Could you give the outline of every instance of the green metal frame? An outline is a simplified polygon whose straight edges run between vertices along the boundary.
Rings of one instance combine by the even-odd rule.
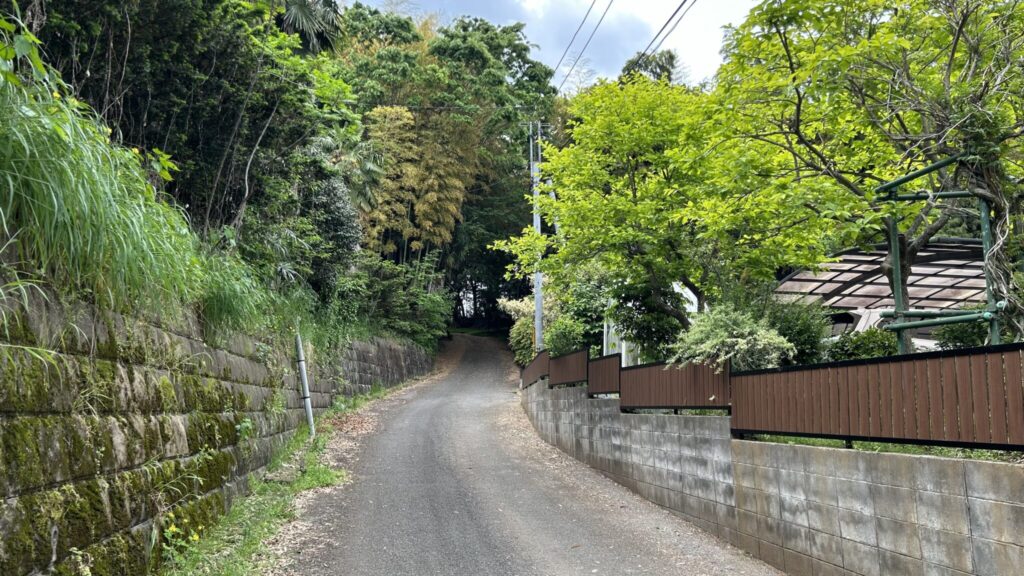
[[[983,312],[908,310],[901,291],[897,288],[893,293],[895,312],[883,312],[881,316],[895,318],[895,322],[884,327],[900,336],[904,330],[978,321],[989,322],[989,344],[1000,345],[1000,325],[998,314],[1005,306],[1005,302],[996,302],[989,268],[985,266],[985,273],[987,304]],[[967,191],[950,191],[931,194],[919,193],[901,195],[897,193],[901,186],[958,162],[962,157],[956,155],[876,187],[876,192],[888,194],[888,201],[919,201],[933,199],[968,198],[974,196]],[[900,250],[901,236],[897,220],[891,217],[888,226],[893,285],[899,287],[902,283],[902,274]],[[978,205],[981,219],[983,254],[986,264],[993,244],[991,225],[991,207],[987,201],[979,198]],[[898,341],[900,355],[908,353],[906,346],[901,336]],[[906,322],[905,318],[923,318]]]

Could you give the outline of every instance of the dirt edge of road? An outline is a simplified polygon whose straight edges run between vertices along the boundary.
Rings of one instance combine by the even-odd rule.
[[[264,574],[268,576],[299,576],[292,569],[291,559],[300,554],[309,554],[309,544],[306,538],[312,526],[304,519],[309,516],[305,513],[316,500],[347,490],[354,480],[351,472],[359,458],[366,438],[377,430],[383,417],[393,409],[409,401],[423,388],[444,379],[456,368],[465,351],[465,340],[454,338],[444,343],[430,373],[393,388],[385,397],[368,402],[356,410],[329,417],[331,435],[322,457],[323,461],[334,469],[343,470],[349,473],[346,481],[338,485],[308,490],[297,495],[294,502],[295,516],[291,521],[283,525],[277,533],[265,542]]]

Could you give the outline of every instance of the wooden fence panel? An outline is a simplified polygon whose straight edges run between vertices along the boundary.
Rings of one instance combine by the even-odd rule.
[[[588,363],[589,355],[587,350],[582,350],[554,358],[549,359],[550,382],[550,386],[583,383],[587,382]]]
[[[715,373],[714,368],[690,364],[680,368],[659,363],[648,365],[624,368],[620,370],[620,406],[626,409],[649,408],[729,408],[731,400],[728,372]]]
[[[1024,447],[1024,343],[959,351],[946,351],[859,361],[733,374],[730,380],[733,401],[732,426],[737,433],[764,433],[942,444]],[[647,371],[661,368],[643,367],[623,380],[623,406],[637,407],[648,398],[642,393]]]
[[[549,375],[549,367],[550,359],[547,351],[542,351],[536,355],[532,362],[521,370],[521,374],[522,386],[525,388],[535,383],[542,378]]]
[[[1022,381],[1022,365],[1024,361],[1021,350],[1014,352],[1009,352],[1004,355],[1004,364],[1006,375],[1008,430],[1009,444],[1024,445],[1024,418],[1013,417],[1024,412],[1024,381]]]
[[[999,353],[986,353],[988,395],[989,399],[991,423],[991,440],[996,443],[1004,443],[1008,442],[1006,405],[1007,397],[1005,387],[1005,380],[1003,364],[1003,355]]]
[[[605,394],[616,394],[620,392],[620,378],[621,354],[614,354],[589,361],[588,370],[588,395]]]

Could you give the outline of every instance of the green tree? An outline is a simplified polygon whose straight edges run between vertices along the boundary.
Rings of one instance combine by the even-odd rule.
[[[622,69],[621,76],[626,77],[632,74],[642,74],[653,80],[663,80],[669,83],[682,83],[687,79],[683,66],[678,60],[678,54],[673,50],[661,50],[655,53],[647,55],[639,52],[628,60]]]
[[[377,154],[381,156],[381,177],[374,191],[373,207],[362,212],[365,243],[369,249],[384,255],[392,255],[399,251],[404,241],[414,235],[414,229],[412,207],[416,200],[417,164],[422,155],[415,142],[414,117],[407,108],[382,106],[371,110],[366,116],[368,142]]]
[[[726,61],[717,78],[724,107],[748,142],[767,144],[784,154],[791,173],[803,182],[828,181],[869,206],[849,216],[860,221],[868,233],[895,219],[899,226],[903,284],[891,287],[907,296],[909,271],[918,253],[964,208],[976,209],[976,202],[931,200],[910,205],[891,205],[873,192],[878,184],[949,156],[961,156],[961,162],[909,186],[905,191],[967,190],[993,204],[997,240],[991,268],[1000,298],[1010,301],[1014,316],[1019,318],[1020,304],[1013,292],[1006,247],[1011,243],[1011,214],[1020,209],[1017,183],[1023,76],[1018,63],[1024,50],[1024,15],[1014,1],[953,0],[939,3],[923,0],[905,0],[894,4],[872,0],[780,1],[762,1],[744,24],[731,32],[725,51]],[[892,264],[888,259],[884,268],[892,286]]]
[[[360,96],[358,105],[368,116],[367,140],[393,182],[380,181],[373,195],[382,203],[372,208],[367,202],[360,207],[365,219],[376,222],[367,227],[367,246],[398,261],[407,261],[429,251],[439,251],[451,287],[477,305],[460,313],[473,314],[495,321],[499,317],[497,298],[524,294],[524,283],[503,279],[509,257],[487,250],[485,245],[514,233],[529,217],[528,208],[519,202],[529,183],[524,158],[526,135],[521,123],[544,113],[552,101],[551,70],[530,57],[531,48],[520,25],[500,26],[475,18],[458,19],[444,28],[429,20],[419,21],[355,4],[343,12],[344,41],[340,49],[347,68],[345,76]],[[401,130],[382,131],[380,107],[401,107],[407,112]],[[403,166],[400,186],[395,185],[397,166]]]
[[[837,215],[850,210],[832,186],[816,186],[816,201],[809,201],[807,188],[794,187],[792,179],[764,177],[777,171],[778,155],[764,155],[761,146],[731,147],[731,126],[717,115],[719,100],[706,93],[634,76],[622,82],[600,84],[570,102],[569,144],[560,149],[548,148],[544,171],[557,198],[541,197],[540,206],[547,222],[558,225],[554,233],[542,236],[529,229],[517,238],[496,244],[518,257],[515,273],[530,274],[538,265],[560,287],[572,285],[584,264],[606,271],[606,290],[613,303],[611,314],[627,338],[649,348],[648,356],[662,356],[681,330],[689,326],[688,304],[680,289],[686,288],[695,295],[698,309],[721,297],[723,286],[770,280],[780,267],[813,266],[824,260],[831,244],[847,232],[835,224]]]
[[[323,48],[333,46],[337,41],[340,30],[340,14],[339,5],[336,0],[284,0],[279,18],[285,31],[299,34],[302,38],[305,45],[313,52],[318,52]],[[276,8],[276,2],[271,0],[270,5]]]
[[[214,236],[226,225],[237,227],[244,221],[246,208],[261,197],[264,180],[288,179],[290,167],[284,160],[324,129],[357,125],[358,120],[347,107],[354,95],[339,77],[336,66],[327,56],[305,57],[300,38],[279,31],[272,7],[233,0],[177,0],[157,3],[83,2],[76,0],[57,0],[47,3],[47,20],[39,33],[58,70],[81,98],[94,106],[124,144],[146,150],[156,147],[167,151],[183,169],[167,191],[188,211],[196,228]]]

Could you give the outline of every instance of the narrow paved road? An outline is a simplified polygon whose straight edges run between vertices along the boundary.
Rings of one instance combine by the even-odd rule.
[[[497,340],[459,335],[446,349],[448,372],[399,395],[399,399],[378,414],[379,428],[364,438],[350,485],[313,495],[302,504],[297,530],[292,529],[283,574],[326,575],[442,575],[703,574],[756,575],[779,574],[768,566],[719,541],[664,510],[649,503],[537,439],[519,406],[511,360],[505,347]]]

